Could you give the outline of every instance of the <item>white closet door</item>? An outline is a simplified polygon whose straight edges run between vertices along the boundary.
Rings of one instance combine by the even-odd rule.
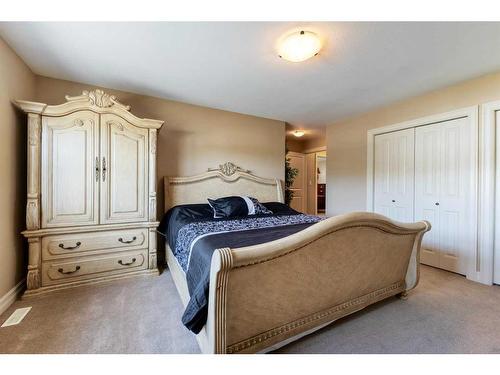
[[[431,231],[424,236],[421,258],[422,263],[434,266],[462,274],[467,274],[467,265],[471,263],[470,254],[474,254],[476,245],[475,202],[474,182],[476,177],[475,152],[474,144],[477,140],[472,131],[472,127],[468,118],[461,118],[416,128],[416,140],[415,167],[416,177],[415,200],[415,220],[426,219],[433,225]]]
[[[414,128],[375,136],[374,211],[395,220],[403,222],[412,222],[414,214]]]
[[[42,202],[42,227],[48,227],[90,225],[98,223],[98,185],[96,173],[96,165],[98,154],[98,143],[99,115],[90,111],[81,111],[62,117],[42,117],[42,172],[41,190]]]
[[[415,220],[426,220],[430,222],[432,226],[432,230],[424,235],[421,251],[421,262],[436,267],[440,267],[440,212],[439,208],[440,194],[441,144],[441,136],[442,132],[439,123],[435,126],[424,126],[416,129],[415,155]]]
[[[132,125],[120,117],[110,114],[103,114],[101,120],[101,223],[117,223],[143,221],[147,221],[148,217],[147,209],[148,205],[147,185],[148,161],[148,129],[139,128]]]

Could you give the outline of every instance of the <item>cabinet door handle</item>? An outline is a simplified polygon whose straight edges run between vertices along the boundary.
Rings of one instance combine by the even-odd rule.
[[[104,156],[103,158],[102,175],[103,182],[105,182],[107,168],[106,167],[106,160]]]
[[[436,202],[435,205],[438,206],[439,206],[439,202]]]
[[[395,203],[396,202],[393,198],[392,202]]]
[[[119,260],[118,262],[119,264],[123,266],[127,266],[132,264],[136,262],[136,258],[132,258],[131,262],[125,263],[124,264],[122,260]]]
[[[128,244],[134,242],[137,238],[135,235],[131,240],[125,241],[127,240],[123,240],[123,238],[119,238],[118,241],[124,244]]]
[[[80,266],[76,266],[74,270],[72,271],[64,271],[64,269],[59,267],[58,272],[65,275],[72,274],[80,270]]]
[[[100,181],[99,180],[99,159],[100,158],[96,157],[95,166],[96,182]]]
[[[65,247],[63,243],[60,243],[59,246],[61,249],[69,250],[73,250],[79,248],[81,244],[81,242],[76,242],[76,245],[71,247]]]

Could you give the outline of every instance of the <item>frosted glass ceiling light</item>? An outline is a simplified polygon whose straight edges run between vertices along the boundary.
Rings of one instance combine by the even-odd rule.
[[[292,62],[302,62],[318,54],[321,48],[321,41],[317,34],[309,31],[299,31],[288,35],[282,39],[279,43],[278,49],[279,57]]]
[[[305,133],[306,132],[299,130],[295,130],[297,131],[293,131],[295,132],[293,133],[295,137],[302,137]]]

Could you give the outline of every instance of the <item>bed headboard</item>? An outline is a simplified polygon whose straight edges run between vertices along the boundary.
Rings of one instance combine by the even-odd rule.
[[[262,202],[267,202],[271,201],[280,202],[284,202],[283,190],[280,179],[270,179],[254,176],[250,171],[242,169],[229,161],[215,169],[210,169],[206,172],[198,175],[187,177],[164,177],[165,206],[165,211],[174,206],[184,204],[207,203],[207,198],[215,199],[226,196],[237,195],[247,195],[255,198]]]

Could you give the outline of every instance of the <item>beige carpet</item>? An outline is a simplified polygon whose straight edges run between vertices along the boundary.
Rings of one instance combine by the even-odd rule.
[[[1,324],[15,308],[26,306],[34,307],[22,323],[16,326],[0,328],[0,353],[199,353],[195,338],[180,324],[182,305],[167,269],[160,277],[126,280],[61,292],[33,300],[16,302],[0,318]],[[406,301],[391,298],[341,320],[279,350],[280,353],[500,353],[500,286],[489,287],[468,281],[461,276],[424,266],[422,270],[421,282]]]

